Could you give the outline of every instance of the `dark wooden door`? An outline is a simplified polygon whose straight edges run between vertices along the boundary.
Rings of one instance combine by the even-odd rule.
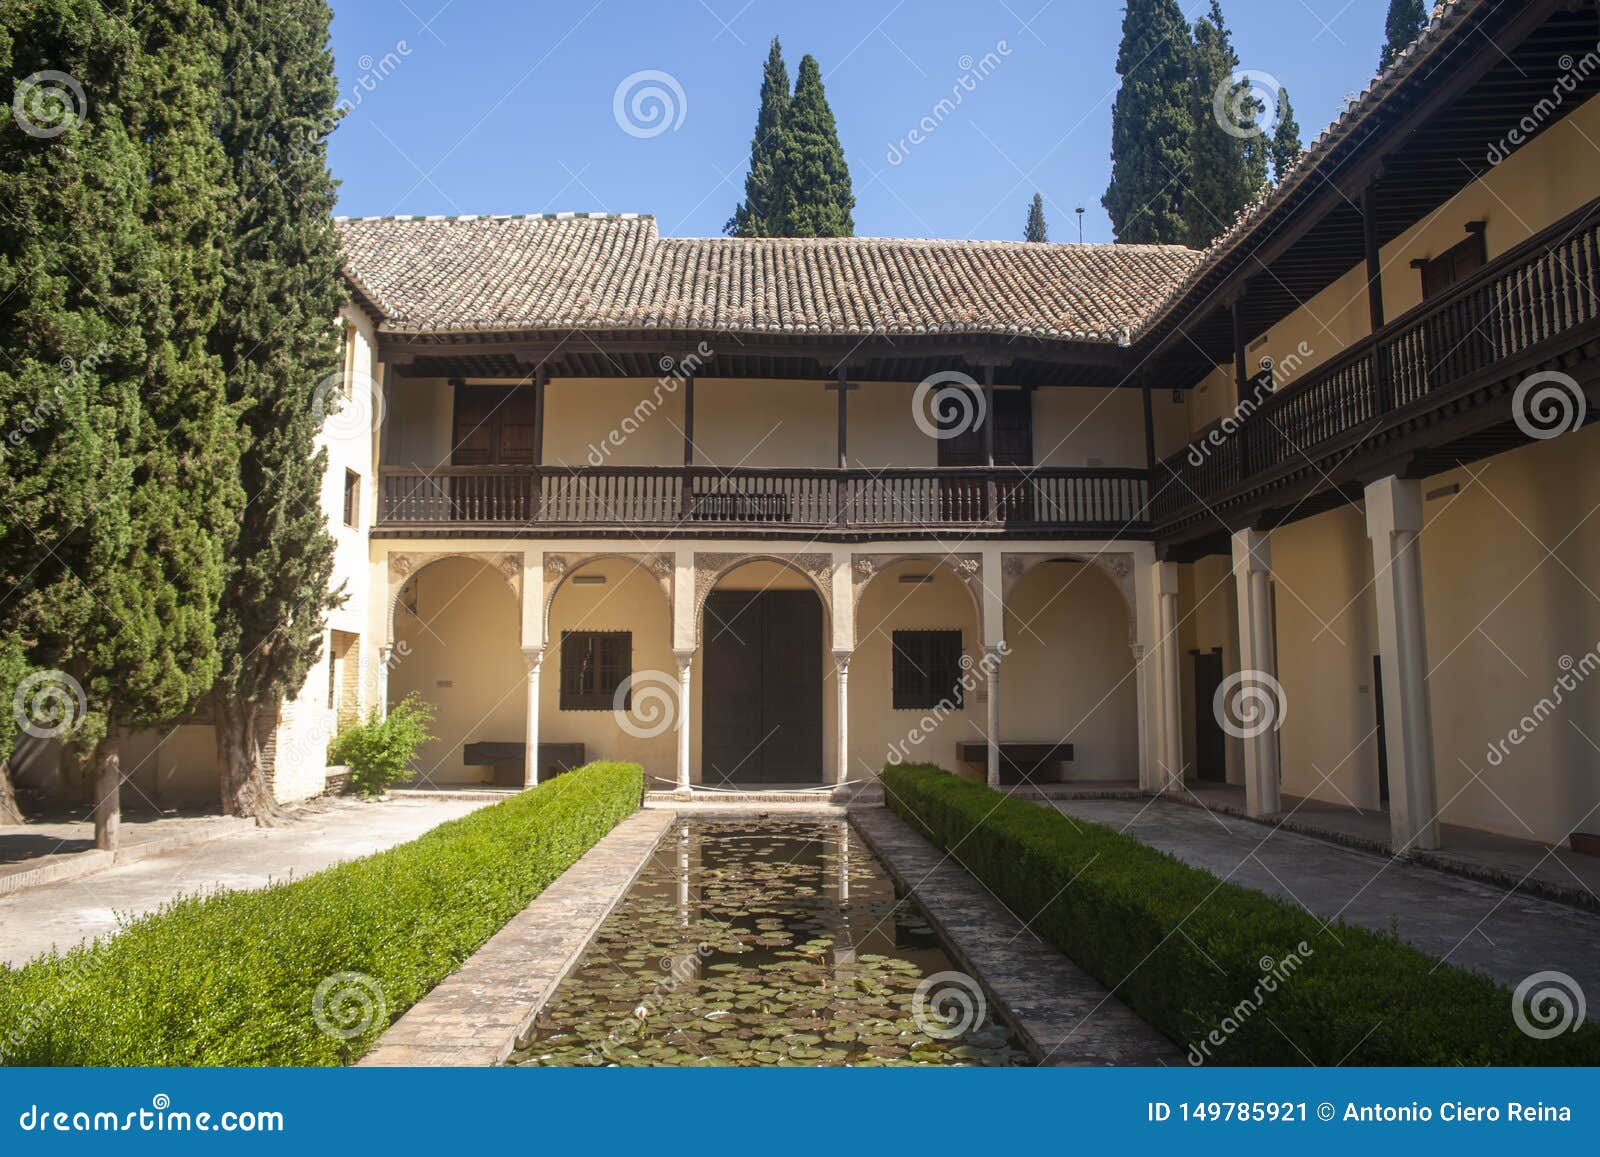
[[[702,695],[702,781],[707,785],[822,782],[822,617],[820,600],[811,591],[713,591],[705,605]]]
[[[1032,460],[1031,392],[1027,390],[1014,389],[995,392],[994,413],[974,428],[938,442],[938,466],[943,467],[979,467],[987,465],[984,425],[993,420],[995,431],[995,462],[997,466],[1030,466]],[[945,519],[949,521],[968,521],[988,515],[985,483],[979,479],[942,482],[941,491]],[[1008,521],[1032,521],[1031,492],[1026,481],[997,486],[997,498],[1001,519]]]
[[[1220,650],[1194,653],[1194,714],[1196,741],[1195,766],[1196,778],[1206,782],[1226,782],[1226,740],[1214,707],[1215,696],[1223,681],[1223,657]]]

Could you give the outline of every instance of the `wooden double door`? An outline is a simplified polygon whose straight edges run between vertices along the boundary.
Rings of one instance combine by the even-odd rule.
[[[809,590],[771,590],[763,591],[713,591],[705,602],[701,704],[702,782],[707,786],[759,784],[806,784],[823,782],[823,620],[820,600]]]

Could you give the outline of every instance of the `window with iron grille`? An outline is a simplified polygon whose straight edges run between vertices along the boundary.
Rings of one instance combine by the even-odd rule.
[[[345,473],[343,497],[343,517],[345,526],[354,528],[359,526],[359,510],[360,476],[354,472],[347,469]]]
[[[899,630],[892,633],[893,665],[893,709],[930,709],[945,703],[956,710],[963,706],[963,689],[961,685],[962,636],[960,630]]]
[[[561,643],[560,710],[613,710],[616,693],[631,674],[631,632],[563,631]],[[630,695],[625,695],[620,706],[625,710],[631,708]]]

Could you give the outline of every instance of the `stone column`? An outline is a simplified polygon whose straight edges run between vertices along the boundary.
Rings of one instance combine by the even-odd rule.
[[[1438,848],[1439,838],[1420,550],[1417,539],[1423,524],[1421,482],[1389,476],[1365,488],[1367,528],[1372,545],[1390,796],[1391,846],[1394,853]]]
[[[540,675],[544,652],[544,647],[522,647],[522,653],[527,670],[527,717],[525,737],[525,755],[524,788],[535,787],[539,782],[538,761],[540,726]]]
[[[677,649],[673,652],[679,667],[679,688],[677,710],[677,736],[678,742],[677,795],[687,796],[691,790],[691,693],[693,650]]]
[[[375,700],[374,705],[381,720],[387,717],[388,703],[389,669],[394,647],[390,645],[380,645],[378,649],[378,663],[375,675]]]
[[[835,649],[833,653],[837,684],[836,768],[835,781],[836,790],[844,788],[849,779],[849,739],[848,716],[849,712],[848,673],[853,651]]]
[[[1182,787],[1183,765],[1178,596],[1179,580],[1177,563],[1165,562],[1156,564],[1156,586],[1158,597],[1158,617],[1160,677],[1160,704],[1157,791]]]
[[[1247,815],[1257,817],[1275,814],[1281,810],[1278,730],[1286,707],[1276,673],[1270,585],[1271,559],[1268,536],[1252,529],[1232,535],[1233,563],[1239,614],[1241,672],[1224,684],[1224,705],[1237,701],[1251,712],[1237,720],[1225,712],[1224,727],[1244,740]]]
[[[1000,744],[1001,740],[1000,693],[1000,681],[999,672],[1005,649],[1000,645],[985,646],[984,660],[987,690],[987,767],[986,782],[991,787],[1000,787]]]

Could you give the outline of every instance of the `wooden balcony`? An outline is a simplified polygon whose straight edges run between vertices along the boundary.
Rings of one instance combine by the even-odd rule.
[[[948,530],[1084,536],[1138,535],[1146,531],[1147,472],[1143,469],[977,468],[947,469],[740,469],[652,467],[543,467],[446,467],[435,470],[389,467],[380,470],[379,531],[502,533],[525,531],[614,532],[640,528],[682,534],[735,531],[754,534],[933,533]]]
[[[1509,421],[1514,388],[1523,377],[1546,365],[1571,363],[1600,338],[1600,201],[1593,202],[1493,261],[1465,281],[1421,305],[1265,399],[1230,432],[1201,440],[1156,466],[1153,522],[1162,537],[1230,521],[1251,510],[1301,502],[1318,491],[1362,480],[1360,470],[1367,461],[1389,469],[1395,461]]]

